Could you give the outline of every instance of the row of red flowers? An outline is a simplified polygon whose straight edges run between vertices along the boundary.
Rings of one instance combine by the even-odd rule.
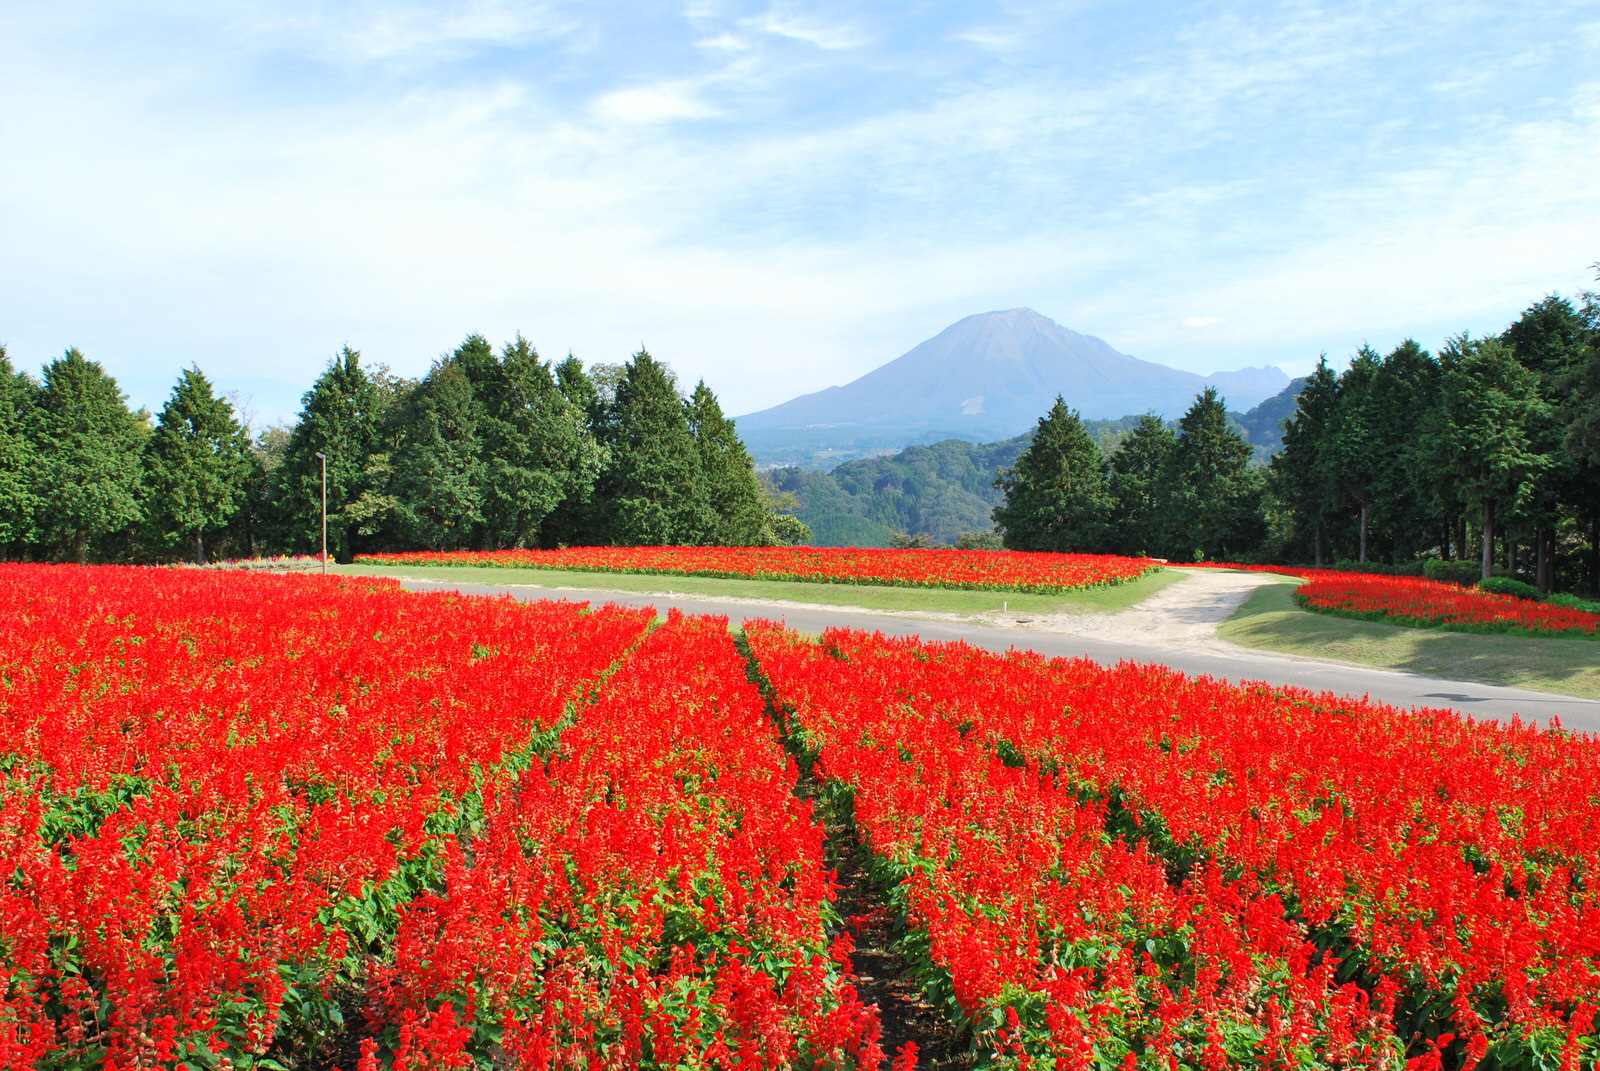
[[[1482,633],[1501,633],[1568,638],[1600,638],[1600,615],[1573,607],[1540,602],[1443,581],[1342,570],[1234,563],[1204,563],[1203,567],[1273,573],[1305,580],[1292,594],[1297,603],[1309,611],[1411,627]]]
[[[857,999],[838,955],[821,832],[793,790],[795,776],[721,620],[674,620],[642,641],[654,612],[407,594],[391,582],[102,568],[0,566],[0,870],[0,1067],[455,1067],[500,1054],[520,1066],[711,1066],[771,1053],[801,1066],[877,1066],[877,1020]]]
[[[750,643],[778,698],[802,726],[823,780],[845,790],[859,828],[877,856],[889,901],[910,926],[904,942],[932,991],[949,993],[948,1006],[1007,1067],[1038,1060],[1062,1068],[1171,1065],[1186,1067],[1375,1065],[1402,1053],[1390,1008],[1373,1004],[1367,991],[1336,976],[1337,967],[1287,917],[1284,902],[1251,874],[1233,875],[1223,865],[1200,863],[1173,881],[1162,858],[1108,830],[1108,800],[1069,780],[1048,776],[994,744],[993,729],[945,708],[959,682],[939,672],[937,648],[861,634],[830,633],[820,647],[774,627],[753,627]],[[1015,714],[1014,703],[988,715]]]
[[[634,573],[1048,593],[1056,593],[1125,582],[1152,572],[1159,564],[1149,559],[1098,555],[940,549],[893,550],[795,547],[575,547],[551,550],[415,552],[361,555],[357,563],[384,565],[440,565],[567,570],[587,572]]]
[[[1296,1066],[1395,1066],[1397,1046],[1418,1066],[1588,1066],[1600,1053],[1600,797],[1600,745],[1559,732],[1475,724],[1448,712],[1399,710],[1265,686],[1241,688],[1145,665],[1116,668],[831,631],[820,649],[756,631],[763,666],[820,751],[819,766],[855,789],[857,814],[891,860],[938,966],[950,974],[962,1010],[974,1023],[1011,1021],[1007,1041],[1032,1057],[1067,1061],[1088,1025],[1097,1051],[1181,1054],[1183,1067],[1244,1059]],[[1154,967],[1139,958],[1137,926],[1116,937],[1140,970],[1112,972],[1124,955],[1086,959],[1080,941],[1104,948],[1105,936],[1058,908],[1038,928],[1025,912],[1056,882],[1080,883],[1083,864],[1055,854],[1067,841],[1049,825],[1073,796],[1105,807],[1106,827],[1158,851],[1181,899],[1203,889],[1201,899],[1145,939]],[[980,740],[1001,760],[976,777],[947,773],[950,753]],[[988,792],[1011,798],[1016,789],[1001,765],[1020,767],[1036,803],[987,814]],[[1119,1021],[1118,995],[1148,976],[1143,1022]],[[1130,907],[1075,891],[1101,925]],[[978,864],[962,837],[977,816],[975,835],[1001,841]],[[1229,985],[1261,973],[1255,1005],[1233,1003]],[[1113,887],[1134,888],[1124,863],[1093,863]],[[932,785],[931,803],[906,794],[918,780]],[[1235,905],[1237,924],[1221,925],[1216,904]],[[1262,957],[1275,941],[1288,969]],[[1138,901],[1147,913],[1162,901],[1148,891]]]
[[[712,1066],[875,1067],[882,1063],[877,1012],[858,997],[819,824],[784,742],[813,764],[823,803],[873,850],[868,868],[922,983],[995,1066],[1138,1067],[1576,1066],[1600,1056],[1600,743],[1565,733],[1185,677],[1160,667],[1112,667],[835,631],[816,644],[771,625],[751,626],[747,661],[718,619],[674,617],[651,629],[652,612],[405,593],[389,581],[3,565],[0,574],[0,949],[0,1067],[221,1067]],[[784,711],[776,720],[747,675],[756,670]]]
[[[1307,609],[1350,617],[1418,627],[1434,627],[1462,631],[1554,635],[1573,638],[1600,638],[1600,615],[1577,609],[1421,578],[1324,571],[1316,573],[1294,591],[1294,599]]]

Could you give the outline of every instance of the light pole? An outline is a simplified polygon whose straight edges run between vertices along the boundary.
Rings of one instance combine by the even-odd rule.
[[[315,456],[319,459],[321,466],[321,529],[322,533],[321,546],[321,571],[325,576],[327,571],[327,504],[326,455],[322,452],[317,452]]]

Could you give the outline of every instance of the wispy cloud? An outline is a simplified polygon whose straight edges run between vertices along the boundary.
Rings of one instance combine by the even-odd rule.
[[[757,32],[795,39],[826,50],[852,49],[860,47],[870,41],[870,36],[853,22],[817,16],[791,5],[775,5],[759,16],[742,20],[742,25]]]
[[[973,311],[1026,305],[1138,355],[1201,371],[1344,354],[1361,341],[1495,329],[1544,292],[1589,286],[1600,200],[1600,36],[1590,3],[1513,14],[1486,4],[1121,6],[1090,3],[933,4],[914,13],[821,3],[697,0],[673,10],[593,0],[539,4],[262,2],[219,6],[160,0],[139,9],[18,0],[0,19],[0,143],[20,166],[0,167],[0,338],[24,364],[79,344],[131,381],[149,376],[156,405],[179,368],[196,361],[225,389],[231,373],[281,380],[290,403],[343,342],[412,375],[470,330],[504,338],[521,329],[547,353],[615,361],[645,342],[691,381],[704,375],[735,413],[854,377]]]

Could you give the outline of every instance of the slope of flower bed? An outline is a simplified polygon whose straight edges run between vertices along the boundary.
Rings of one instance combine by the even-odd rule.
[[[1048,780],[1107,802],[1113,825],[1154,846],[1179,870],[1212,864],[1281,898],[1288,919],[1322,951],[1341,960],[1338,981],[1360,983],[1374,1008],[1395,1021],[1414,1058],[1470,1066],[1481,1058],[1499,1066],[1574,1066],[1597,1055],[1596,1010],[1600,1003],[1600,850],[1600,745],[1559,732],[1475,724],[1449,712],[1405,711],[1280,689],[1238,688],[1156,667],[1104,667],[1016,653],[1005,659],[969,648],[830,632],[824,640],[850,675],[852,697],[876,688],[919,717],[937,719]]]
[[[890,550],[790,547],[783,548],[737,547],[578,547],[555,550],[517,550],[486,552],[422,552],[362,555],[357,563],[384,565],[449,565],[677,575],[1046,593],[1056,593],[1126,582],[1159,568],[1151,559],[1093,555],[961,550]]]
[[[1323,571],[1315,574],[1292,593],[1296,601],[1307,609],[1347,617],[1401,625],[1462,631],[1593,639],[1600,638],[1600,615],[1564,606],[1552,605],[1421,578],[1393,577]]]

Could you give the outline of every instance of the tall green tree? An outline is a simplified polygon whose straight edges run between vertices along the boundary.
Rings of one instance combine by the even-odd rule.
[[[1534,450],[1549,460],[1549,467],[1530,497],[1524,513],[1532,531],[1535,553],[1534,581],[1546,593],[1554,588],[1558,553],[1557,531],[1566,515],[1588,520],[1600,507],[1600,468],[1563,448],[1570,423],[1561,415],[1571,410],[1570,395],[1576,382],[1575,373],[1582,364],[1591,343],[1592,328],[1583,314],[1566,299],[1552,294],[1529,307],[1501,336],[1519,363],[1536,376],[1540,396],[1549,408],[1529,431]]]
[[[1158,416],[1149,412],[1140,417],[1138,425],[1122,439],[1109,460],[1109,491],[1114,504],[1115,550],[1129,554],[1163,556],[1168,555],[1168,536],[1171,526],[1171,467],[1177,444],[1176,433]]]
[[[74,348],[46,367],[38,396],[40,419],[40,488],[48,488],[38,515],[47,540],[68,551],[74,561],[87,562],[92,545],[107,535],[134,525],[141,518],[142,448],[150,430],[143,415],[128,410],[125,395],[103,368]]]
[[[1178,522],[1177,557],[1202,556],[1213,561],[1245,555],[1259,544],[1266,531],[1261,506],[1262,478],[1250,470],[1251,446],[1230,425],[1224,403],[1215,388],[1206,388],[1179,421],[1179,439],[1173,455],[1174,516]]]
[[[991,514],[1007,548],[1020,550],[1093,553],[1107,549],[1112,503],[1105,459],[1075,410],[1069,409],[1059,395],[1048,413],[1040,418],[1033,439],[1011,468],[1002,472],[995,483],[1005,493],[1005,502]]]
[[[0,344],[0,560],[18,554],[33,542],[37,516],[41,503],[37,481],[40,456],[38,448],[39,427],[38,386],[27,374],[13,369],[4,346]]]
[[[145,449],[146,519],[160,543],[187,542],[197,564],[205,563],[207,533],[225,527],[243,505],[253,467],[247,433],[226,401],[217,397],[208,379],[195,366],[184,371],[160,414]]]
[[[1583,492],[1600,481],[1593,474],[1600,473],[1600,294],[1587,292],[1582,295],[1581,315],[1585,323],[1587,338],[1583,352],[1566,377],[1558,413],[1563,430],[1562,444],[1565,453],[1576,462],[1582,474],[1575,512],[1583,534],[1581,538],[1585,589],[1591,591],[1600,590],[1600,490],[1587,494]]]
[[[611,451],[605,432],[608,422],[605,413],[607,406],[601,399],[598,387],[577,358],[570,354],[552,368],[559,393],[577,416],[582,438],[578,466],[565,495],[540,526],[540,545],[547,548],[566,545],[596,545],[608,541],[609,514],[597,499],[599,482],[610,461]]]
[[[323,454],[326,460],[327,525],[330,554],[347,563],[354,555],[361,525],[369,514],[354,508],[374,483],[368,467],[379,446],[392,395],[384,391],[362,366],[359,352],[345,346],[302,399],[302,408],[275,474],[275,498],[285,546],[299,552],[316,552],[321,544]]]
[[[752,461],[731,420],[725,417],[718,400],[702,378],[686,403],[690,430],[696,442],[706,483],[706,497],[713,516],[707,542],[723,546],[770,545],[775,538],[771,528],[772,515]]]
[[[1372,489],[1373,509],[1379,523],[1384,556],[1393,561],[1409,561],[1439,543],[1446,521],[1437,496],[1430,489],[1437,480],[1436,467],[1419,434],[1438,399],[1441,370],[1430,354],[1413,340],[1407,339],[1384,357],[1371,386],[1376,412],[1374,423],[1383,447]]]
[[[1283,449],[1271,462],[1272,486],[1287,519],[1289,546],[1303,548],[1309,546],[1316,566],[1324,566],[1328,552],[1328,528],[1336,497],[1332,481],[1330,440],[1338,389],[1338,377],[1330,370],[1324,353],[1297,398],[1296,413],[1284,424]]]
[[[1551,459],[1539,451],[1536,441],[1538,428],[1548,417],[1549,408],[1539,394],[1537,377],[1517,361],[1510,347],[1495,339],[1473,341],[1463,338],[1450,343],[1457,351],[1444,374],[1441,392],[1441,432],[1438,439],[1446,462],[1459,480],[1466,500],[1477,503],[1481,521],[1480,574],[1487,579],[1492,573],[1498,525],[1531,503],[1538,482],[1550,467]]]
[[[696,545],[708,540],[714,525],[700,453],[670,371],[642,349],[626,364],[616,387],[607,428],[608,464],[599,481],[597,497],[610,513],[606,541],[618,545]]]
[[[392,491],[395,501],[395,520],[400,536],[412,545],[428,549],[466,549],[482,519],[482,474],[481,443],[478,436],[478,411],[464,361],[448,358],[435,364],[399,410],[399,424],[405,434],[393,459]]]
[[[577,504],[588,498],[599,470],[599,449],[588,429],[584,410],[564,396],[550,365],[520,335],[501,352],[492,381],[484,377],[475,385],[482,407],[484,543],[497,548],[539,546],[551,539],[550,521],[560,506],[570,499]]]
[[[1383,417],[1381,402],[1377,392],[1381,358],[1369,347],[1363,344],[1340,379],[1332,424],[1330,464],[1336,480],[1337,492],[1345,507],[1355,513],[1357,522],[1357,562],[1368,562],[1373,500],[1382,477],[1389,444],[1382,440]]]

